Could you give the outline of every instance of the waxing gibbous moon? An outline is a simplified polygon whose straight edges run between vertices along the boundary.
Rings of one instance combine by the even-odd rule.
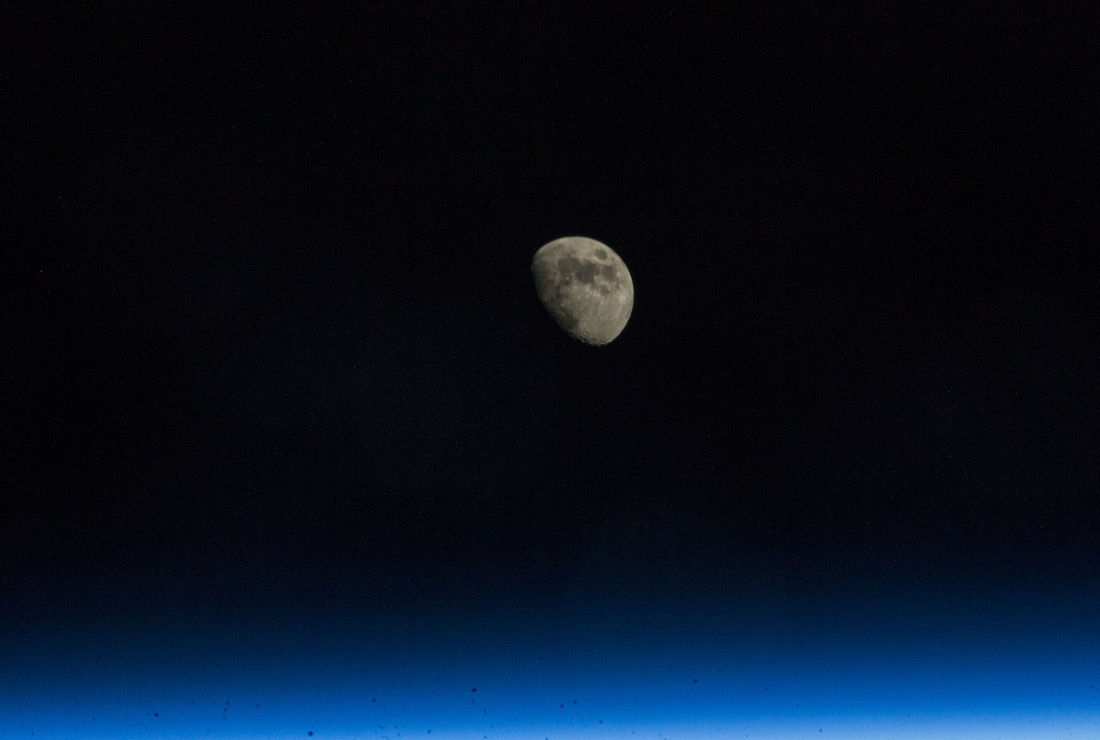
[[[602,346],[614,340],[627,324],[633,307],[634,293],[631,276],[623,260],[605,244],[586,237],[572,236],[557,239],[542,246],[533,257],[532,270],[538,297],[555,322],[569,335],[589,345]]]

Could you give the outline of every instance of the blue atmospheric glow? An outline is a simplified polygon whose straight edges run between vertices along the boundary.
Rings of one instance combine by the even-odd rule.
[[[1100,641],[1086,629],[970,635],[912,634],[892,641],[863,634],[825,640],[738,630],[695,631],[670,642],[668,632],[608,628],[579,635],[537,624],[503,620],[474,629],[412,623],[371,631],[342,621],[283,630],[257,625],[254,632],[222,628],[37,631],[29,640],[5,642],[4,681],[0,695],[0,735],[7,737],[158,738],[218,737],[251,738],[407,738],[594,738],[995,737],[1100,737]]]

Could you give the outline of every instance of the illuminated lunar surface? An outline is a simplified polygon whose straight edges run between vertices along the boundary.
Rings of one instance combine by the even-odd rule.
[[[598,346],[609,344],[622,332],[631,315],[634,299],[634,290],[631,276],[623,260],[605,244],[591,238],[574,236],[556,239],[540,248],[533,257],[532,270],[539,299],[556,323],[569,335],[587,344]]]

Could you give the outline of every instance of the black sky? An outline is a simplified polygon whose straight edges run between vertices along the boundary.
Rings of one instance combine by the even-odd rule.
[[[0,578],[8,616],[90,610],[183,613],[229,605],[245,614],[284,604],[526,602],[663,594],[698,600],[883,589],[1046,590],[1100,583],[1100,424],[1094,220],[1081,218],[1096,205],[1094,71],[1088,19],[1066,9],[1025,12],[785,3],[763,10],[444,9],[393,3],[365,10],[261,9],[212,15],[117,4],[47,17],[45,10],[5,10],[5,179],[17,184],[4,314],[4,484]],[[630,265],[637,291],[634,316],[619,340],[600,350],[569,341],[541,311],[529,277],[530,257],[543,242],[574,233],[609,243]]]

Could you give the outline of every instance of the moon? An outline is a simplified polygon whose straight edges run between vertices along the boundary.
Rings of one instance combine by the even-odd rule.
[[[627,324],[633,308],[634,294],[632,278],[623,260],[605,244],[587,237],[571,236],[553,240],[537,250],[532,261],[532,271],[538,298],[558,326],[573,338],[592,346],[604,346],[617,338]]]

